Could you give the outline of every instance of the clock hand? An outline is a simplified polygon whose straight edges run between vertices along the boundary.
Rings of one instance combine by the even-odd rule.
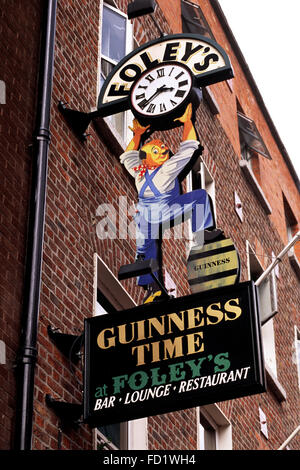
[[[155,98],[163,91],[165,90],[163,90],[165,86],[164,84],[163,86],[162,86],[158,88],[157,89],[155,93],[150,97],[142,102],[143,107],[145,107]]]
[[[143,109],[155,98],[161,93],[163,92],[170,91],[174,90],[174,88],[168,88],[164,85],[160,86],[162,87],[157,88],[156,92],[149,98],[148,99],[144,99],[140,104],[139,102],[139,106]]]
[[[175,89],[172,87],[170,88],[164,88],[160,91],[163,92],[168,91],[172,91]]]

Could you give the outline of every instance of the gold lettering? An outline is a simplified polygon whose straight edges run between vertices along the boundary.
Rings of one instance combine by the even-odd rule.
[[[116,336],[108,337],[106,342],[105,333],[109,331],[113,333],[114,333],[114,328],[109,328],[102,330],[99,334],[97,338],[97,343],[100,349],[107,349],[113,346],[115,346],[115,342]]]
[[[137,322],[137,332],[138,336],[137,337],[137,341],[141,340],[146,339],[145,334],[145,328],[144,323],[145,325],[145,320],[142,320]]]
[[[196,333],[189,334],[185,337],[187,337],[187,342],[188,350],[187,355],[193,354],[204,351],[204,345],[203,341],[200,347],[200,338],[203,339],[203,332],[194,332]],[[196,345],[199,349],[197,351],[195,347]],[[198,336],[200,337],[195,337]]]
[[[149,324],[149,336],[147,337],[151,338],[153,337],[152,332],[152,327],[154,327],[157,332],[161,335],[164,335],[165,333],[165,315],[161,317],[161,322],[155,317],[151,318],[148,320]]]
[[[171,339],[168,339],[164,340],[164,360],[165,360],[169,357],[169,358],[176,357],[174,358],[179,357],[183,355],[182,348],[182,336],[181,336],[174,338],[174,342],[173,343]],[[175,355],[174,353],[175,350]],[[168,352],[168,357],[167,355]]]
[[[200,307],[196,309],[190,309],[186,312],[188,312],[188,329],[191,329],[197,327],[202,327],[204,324],[204,320],[202,317],[201,321],[200,321],[199,316],[199,314],[203,314],[203,307]],[[196,323],[199,322],[201,323]]]
[[[160,361],[160,354],[159,347],[160,341],[156,341],[158,342],[154,342],[151,344],[152,348],[152,361],[150,362],[156,362]]]
[[[220,301],[219,303],[214,303],[208,306],[207,311],[207,313],[208,317],[213,317],[217,319],[217,321],[212,321],[208,318],[207,319],[207,325],[211,325],[218,324],[223,318],[223,312],[220,310],[219,310],[221,307]],[[214,308],[214,307],[218,307],[219,308]]]
[[[181,313],[180,311],[181,317],[182,318],[179,318],[179,314],[175,313],[172,313],[168,315],[168,323],[169,329],[168,333],[172,333],[172,328],[171,324],[172,322],[176,325],[179,330],[183,331],[184,329],[184,316],[185,312],[183,310]]]
[[[122,344],[127,344],[133,341],[134,339],[134,321],[133,323],[127,324],[125,324],[118,326],[119,334],[119,342]],[[128,326],[131,325],[131,339],[127,340],[126,337],[126,326]]]
[[[145,364],[145,347],[149,352],[150,346],[149,344],[143,344],[145,345],[140,345],[132,347],[132,356],[134,353],[136,349],[137,353],[137,365],[141,365]]]
[[[231,305],[231,302],[236,302],[234,303],[239,304],[239,298],[235,298],[237,299],[231,299],[226,302],[224,306],[225,314],[225,321],[230,320],[235,320],[241,315],[242,311],[242,309],[237,305]],[[235,315],[233,318],[228,316],[226,313],[234,313]]]

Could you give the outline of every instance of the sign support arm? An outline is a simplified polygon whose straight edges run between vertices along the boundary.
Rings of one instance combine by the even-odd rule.
[[[256,280],[255,285],[257,287],[267,278],[271,271],[275,268],[278,263],[282,261],[282,259],[288,252],[300,239],[300,231],[297,232],[297,233],[281,252],[279,254],[276,258],[267,269],[263,272],[261,276]]]

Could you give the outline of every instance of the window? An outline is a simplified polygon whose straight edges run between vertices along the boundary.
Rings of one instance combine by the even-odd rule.
[[[96,450],[107,449],[127,449],[127,423],[118,423],[116,424],[110,424],[98,427],[95,435],[96,441],[95,446]],[[95,315],[113,314],[116,310],[113,306],[98,288],[97,290],[97,297]]]
[[[296,234],[298,230],[298,226],[297,221],[289,204],[287,200],[283,194],[284,211],[285,215],[286,227],[287,238],[288,242],[290,242],[295,234]],[[294,252],[294,247],[292,247],[290,252]]]
[[[133,43],[132,36],[131,24],[128,20],[126,15],[112,6],[104,2],[102,16],[101,41],[100,66],[99,88],[101,88],[106,78],[117,63],[127,54],[132,50]],[[118,133],[125,142],[127,139],[127,124],[129,113],[118,113],[108,118],[112,123]]]
[[[214,180],[205,163],[201,160],[200,156],[199,159],[195,163],[192,169],[187,178],[187,190],[190,191],[198,189],[205,189],[211,198],[215,208],[215,184]]]
[[[215,183],[213,178],[207,167],[200,156],[195,163],[191,171],[187,176],[187,191],[189,192],[198,189],[205,189],[208,194],[211,198],[214,210],[215,221],[216,223],[216,216],[215,193]],[[188,238],[190,242],[188,252],[193,244],[192,240],[193,238],[191,227],[191,223],[189,220],[189,227],[188,231],[189,235]]]
[[[271,159],[271,157],[267,148],[253,120],[247,117],[238,111],[237,113],[240,138],[241,152],[243,158],[250,161],[252,154],[249,150],[260,154],[266,158]]]
[[[199,415],[198,436],[198,448],[201,450],[232,450],[232,442],[231,423],[216,404],[211,404],[198,408]]]
[[[2,80],[0,80],[0,104],[6,104],[6,85],[4,81]]]
[[[300,387],[300,332],[298,328],[296,326],[295,328],[295,359],[297,367],[298,373],[298,379],[299,389]]]
[[[216,450],[217,448],[216,444],[217,436],[217,427],[213,421],[213,420],[209,418],[205,412],[200,412],[199,437],[200,441],[200,450]]]
[[[287,238],[288,242],[290,242],[299,229],[299,225],[287,200],[283,194],[284,214],[285,212],[286,230]],[[289,251],[288,255],[291,264],[300,279],[300,271],[299,254],[299,250],[297,253],[297,246],[293,246]]]
[[[237,112],[239,131],[241,153],[242,159],[240,162],[240,166],[248,182],[251,186],[253,191],[268,216],[272,213],[272,209],[263,192],[260,185],[261,183],[259,163],[259,154],[269,159],[271,159],[269,152],[262,139],[253,120],[247,117],[243,114],[242,109],[238,101],[237,102]]]
[[[275,343],[273,319],[277,312],[277,298],[276,277],[274,269],[270,274],[258,287],[258,299],[260,310],[260,319],[262,326],[262,337],[265,362],[274,375],[277,376],[276,356],[275,347]],[[264,271],[254,251],[249,243],[247,241],[248,267],[249,272],[248,275],[250,280],[256,281]]]
[[[199,6],[192,2],[186,0],[182,0],[181,3],[182,33],[193,33],[208,37],[214,40],[214,37],[204,16]]]
[[[93,310],[95,315],[115,314],[114,312],[131,308],[137,305],[101,258],[95,252],[94,257],[94,301]],[[147,419],[132,420],[128,423],[123,423],[100,427],[94,431],[94,449],[113,449],[142,450],[147,449]]]

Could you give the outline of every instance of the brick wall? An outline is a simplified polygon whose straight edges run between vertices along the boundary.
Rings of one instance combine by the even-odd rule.
[[[36,79],[38,67],[40,24],[40,7],[38,1],[26,2],[14,0],[13,2],[4,0],[1,2],[0,25],[0,76],[6,85],[6,104],[0,104],[0,216],[1,222],[0,241],[1,245],[0,302],[0,339],[6,344],[6,363],[0,365],[0,449],[9,449],[13,441],[15,402],[15,387],[14,366],[19,342],[21,311],[22,307],[24,266],[26,249],[27,226],[31,173],[31,146],[35,119]]]
[[[33,449],[57,449],[60,441],[63,449],[89,449],[92,445],[91,429],[82,424],[76,429],[65,429],[60,433],[58,416],[45,404],[46,393],[59,400],[80,403],[82,399],[82,366],[72,364],[54,345],[47,335],[48,324],[66,333],[82,334],[84,318],[93,314],[93,256],[96,251],[116,276],[120,266],[134,261],[135,241],[130,239],[100,240],[97,236],[97,208],[102,203],[110,203],[119,214],[119,197],[126,196],[129,204],[137,199],[133,180],[119,163],[120,146],[103,132],[104,124],[101,120],[87,129],[90,135],[85,143],[81,143],[71,131],[57,107],[59,100],[67,102],[71,108],[87,111],[96,104],[97,86],[99,15],[98,2],[88,0],[84,2],[63,0],[58,3],[50,146],[38,342],[38,358],[35,383]],[[0,367],[2,393],[0,397],[2,410],[0,425],[0,448],[9,448],[12,440],[15,385],[12,367],[18,344],[20,324],[31,158],[26,149],[32,135],[34,120],[38,47],[40,27],[39,3],[33,2],[25,8],[23,2],[14,1],[14,9],[3,9],[1,28],[7,39],[0,45],[2,57],[11,57],[0,77],[6,81],[8,92],[7,105],[1,107],[1,138],[5,127],[5,137],[0,143],[4,148],[3,175],[1,193],[3,238],[1,255],[5,269],[1,273],[1,338],[7,344],[7,364]],[[218,225],[233,239],[240,253],[242,266],[242,281],[247,279],[246,239],[255,248],[264,266],[269,264],[272,252],[277,253],[282,249],[284,242],[280,196],[270,200],[274,206],[273,214],[268,218],[241,172],[236,114],[236,96],[252,117],[261,115],[244,77],[235,62],[234,94],[226,82],[211,87],[221,110],[219,116],[213,116],[205,102],[200,105],[197,113],[197,129],[205,148],[203,158],[215,180]],[[234,449],[277,448],[299,423],[299,413],[296,365],[292,364],[294,325],[299,320],[296,302],[299,282],[287,259],[281,264],[278,282],[279,313],[274,322],[278,362],[278,378],[286,390],[289,399],[281,405],[271,393],[225,402],[220,405],[226,416],[232,421]],[[149,449],[196,449],[197,419],[195,409],[148,418]],[[178,285],[178,296],[189,293],[186,277],[186,242],[171,237],[162,244],[164,265]],[[180,32],[180,2],[160,1],[155,17],[164,32]],[[296,195],[285,165],[269,132],[261,125],[262,133],[274,153],[280,185],[286,192],[296,213]],[[149,17],[133,20],[135,38],[141,44],[159,35]],[[208,2],[199,1],[219,43],[234,57],[215,15]],[[259,433],[258,405],[267,415],[270,437],[268,441]],[[136,302],[140,304],[143,293],[136,287],[136,280],[124,281],[124,286]],[[175,151],[180,142],[181,130],[162,134]],[[244,223],[240,221],[235,211],[234,198],[235,189],[243,202]],[[260,169],[262,183],[266,180],[266,163],[262,162]],[[122,11],[126,11],[127,0],[116,2]],[[23,73],[13,74],[21,65]]]

